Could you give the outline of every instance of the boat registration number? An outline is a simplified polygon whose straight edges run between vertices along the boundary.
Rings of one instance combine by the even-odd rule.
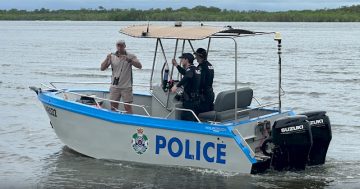
[[[49,115],[56,117],[57,117],[56,109],[49,106],[45,106],[45,109]]]

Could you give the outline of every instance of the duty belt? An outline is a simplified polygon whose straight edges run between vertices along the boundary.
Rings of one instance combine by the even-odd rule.
[[[183,96],[184,101],[198,101],[200,96],[198,93],[191,93],[189,94],[185,92],[184,91]]]
[[[213,92],[213,88],[206,88],[208,89],[204,89],[203,88],[202,93],[206,93]]]

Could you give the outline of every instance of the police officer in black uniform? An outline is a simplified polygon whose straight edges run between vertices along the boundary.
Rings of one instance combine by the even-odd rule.
[[[200,70],[199,70],[193,65],[194,57],[191,53],[184,53],[179,57],[184,68],[182,68],[178,65],[177,64],[175,59],[172,60],[173,64],[178,66],[177,67],[177,68],[181,74],[185,75],[177,85],[173,86],[171,90],[172,92],[176,92],[177,88],[182,86],[184,87],[183,98],[182,97],[183,104],[183,108],[193,110],[196,115],[198,115],[198,111],[200,103],[200,98],[199,91],[201,79],[201,75]],[[181,114],[181,119],[184,120],[193,121],[197,121],[191,112],[183,111]]]
[[[197,68],[201,71],[201,75],[200,94],[201,99],[199,113],[206,112],[214,110],[214,99],[215,95],[213,91],[213,87],[214,69],[212,65],[207,60],[207,54],[206,50],[202,48],[198,48],[194,54],[196,59],[199,64]]]
[[[200,90],[199,89],[200,97],[200,105],[198,111],[198,113],[206,112],[214,110],[214,103],[215,93],[214,95],[212,84],[213,86],[214,70],[212,64],[210,64],[207,60],[207,54],[206,50],[202,48],[198,48],[194,54],[196,59],[199,64],[196,69],[199,69],[201,73]],[[185,69],[183,68],[175,62],[173,62],[173,65],[177,67],[178,71],[183,75],[185,74]]]

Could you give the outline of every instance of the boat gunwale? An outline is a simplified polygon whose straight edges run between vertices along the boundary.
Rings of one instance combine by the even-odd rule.
[[[251,149],[244,145],[242,141],[246,141],[233,132],[234,127],[252,122],[256,122],[258,120],[284,113],[288,113],[290,115],[293,111],[283,112],[279,113],[279,112],[272,113],[255,119],[251,119],[242,121],[228,125],[217,125],[206,123],[202,123],[178,120],[170,120],[159,117],[152,117],[135,114],[136,115],[121,114],[108,110],[100,109],[73,101],[67,101],[58,96],[59,91],[43,91],[38,94],[38,99],[45,105],[53,106],[64,110],[102,120],[118,124],[124,124],[128,126],[133,126],[170,130],[181,132],[187,132],[206,135],[222,137],[233,138],[234,141],[252,164],[257,162],[256,158],[251,156],[250,153]],[[89,90],[92,91],[103,92],[105,91],[93,90]],[[72,92],[77,90],[68,90]],[[173,124],[165,124],[170,122]]]
[[[227,128],[230,126],[224,125],[216,125],[205,123],[200,123],[187,121],[175,120],[171,120],[159,117],[151,117],[143,115],[135,114],[130,115],[117,113],[109,110],[99,109],[98,108],[71,101],[64,100],[60,97],[56,95],[59,92],[48,92],[44,91],[41,93],[39,93],[38,98],[42,103],[69,111],[91,117],[119,124],[124,124],[134,126],[139,126],[152,128],[167,129],[184,132],[190,132],[200,134],[205,134],[217,136],[228,137],[232,137],[235,135]],[[163,124],[167,122],[167,123],[171,122],[173,124]],[[137,122],[136,119],[140,119]],[[144,119],[147,121],[142,121]]]
[[[57,95],[61,92],[57,91],[44,91],[38,95],[39,100],[43,103],[76,113],[115,123],[122,124],[126,124],[134,126],[140,126],[152,128],[167,129],[183,132],[190,132],[199,134],[203,134],[226,137],[232,137],[236,135],[232,133],[233,128],[238,126],[270,117],[274,116],[279,114],[279,112],[275,112],[265,115],[247,120],[242,120],[238,122],[226,122],[219,124],[212,124],[204,122],[198,123],[199,122],[194,122],[178,120],[171,120],[159,117],[154,117],[136,114],[120,114],[109,110],[101,109],[94,107],[86,105],[73,101],[69,101],[65,100],[58,96]],[[108,91],[98,90],[75,89],[73,90],[67,90],[70,91],[83,91],[102,92],[106,92]],[[292,111],[283,111],[280,113],[287,113],[291,115]],[[149,119],[146,121],[136,121],[136,119]],[[144,93],[137,95],[148,96],[152,96]],[[265,110],[269,110],[274,111],[274,109],[264,108]],[[167,123],[171,122],[171,125],[164,123],[168,122]],[[127,119],[120,119],[124,117]]]

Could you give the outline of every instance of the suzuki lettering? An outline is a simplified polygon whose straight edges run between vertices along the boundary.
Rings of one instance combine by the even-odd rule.
[[[300,126],[295,126],[284,128],[281,129],[281,133],[285,133],[293,131],[297,131],[305,129],[304,128],[304,126],[302,125],[298,125]]]
[[[209,142],[202,143],[201,141],[192,141],[186,138],[184,142],[179,139],[180,138],[173,137],[168,140],[163,136],[156,135],[156,139],[155,152],[157,154],[163,153],[167,153],[174,158],[183,157],[190,160],[204,160],[210,163],[215,163],[224,164],[227,163],[225,159],[226,155],[225,148],[226,150],[226,144],[221,144],[217,143]],[[193,151],[190,150],[191,147],[195,147],[195,150]]]
[[[324,120],[322,119],[318,119],[320,120],[316,120],[310,121],[310,125],[313,126],[319,127],[324,126]]]

